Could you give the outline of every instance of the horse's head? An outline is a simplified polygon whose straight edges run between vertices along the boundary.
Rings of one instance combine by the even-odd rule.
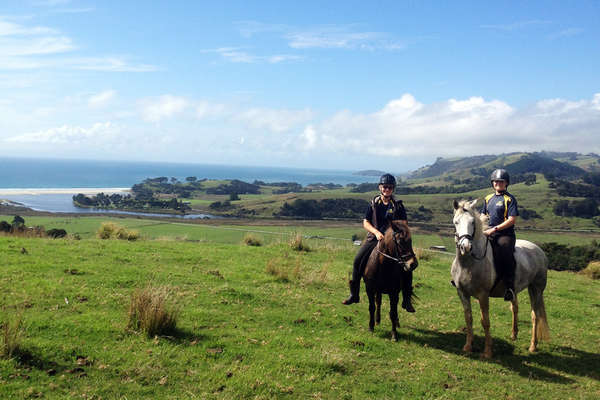
[[[461,255],[469,254],[473,247],[473,241],[476,233],[482,233],[482,224],[479,212],[475,209],[478,199],[471,201],[464,200],[460,202],[455,201],[453,202],[454,212],[453,222],[456,230],[455,235],[455,241],[457,249],[460,251]]]
[[[410,231],[407,225],[399,220],[393,220],[384,235],[384,238],[381,243],[387,253],[401,260],[405,263],[405,270],[414,270],[418,265],[418,261],[414,253],[410,236]]]

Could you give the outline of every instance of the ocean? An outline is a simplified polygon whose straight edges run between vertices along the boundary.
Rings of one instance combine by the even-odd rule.
[[[6,158],[0,158],[0,190],[5,189],[0,198],[19,203],[36,210],[55,212],[100,212],[96,210],[79,209],[72,205],[72,195],[63,193],[11,194],[10,191],[16,189],[60,189],[83,188],[129,188],[147,178],[163,176],[170,178],[174,177],[183,182],[186,177],[194,176],[200,179],[237,179],[251,183],[255,180],[267,182],[295,182],[305,185],[313,183],[332,183],[345,185],[351,183],[375,182],[378,178],[354,175],[353,171],[272,167],[232,166],[201,164],[80,160]]]
[[[305,185],[312,183],[330,183],[343,184],[376,181],[377,177],[354,176],[352,171],[271,167],[235,166],[146,162],[42,159],[0,158],[0,189],[15,188],[94,188],[129,187],[147,178],[164,176],[176,178],[183,181],[187,176],[195,176],[199,179],[237,179],[251,183],[255,180],[261,180],[265,182],[295,182]]]

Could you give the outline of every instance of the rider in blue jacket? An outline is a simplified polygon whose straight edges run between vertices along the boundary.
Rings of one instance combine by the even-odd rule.
[[[494,193],[487,195],[481,212],[489,216],[489,228],[484,231],[484,234],[489,237],[491,242],[494,256],[494,260],[498,271],[502,274],[506,289],[504,295],[504,301],[512,301],[515,296],[515,290],[514,285],[516,265],[514,254],[516,238],[514,227],[517,218],[519,214],[518,209],[517,202],[514,196],[507,191],[507,188],[510,183],[510,178],[508,172],[503,169],[497,169],[492,172],[490,180],[494,189]]]

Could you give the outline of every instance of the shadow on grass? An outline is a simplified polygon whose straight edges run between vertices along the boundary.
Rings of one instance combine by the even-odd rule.
[[[161,338],[178,345],[185,344],[196,344],[200,342],[205,341],[208,337],[204,335],[185,329],[177,328],[168,335],[160,336]]]
[[[490,362],[499,364],[513,371],[526,378],[564,384],[573,384],[574,380],[547,370],[550,369],[567,374],[580,376],[600,380],[600,354],[593,353],[567,347],[554,347],[552,352],[545,352],[543,348],[536,353],[523,356],[514,354],[515,347],[512,343],[502,339],[494,338],[493,345],[494,357],[490,360],[482,360],[482,362]],[[464,355],[478,361],[484,346],[484,338],[476,335],[473,344],[474,350],[472,354],[466,355],[461,351],[465,341],[465,334],[458,332],[443,332],[421,329],[414,329],[409,333],[398,332],[399,340],[409,341],[457,355]],[[384,332],[381,337],[389,337],[389,332]]]
[[[64,371],[68,367],[64,365],[60,365],[56,362],[40,355],[40,352],[34,348],[28,348],[26,349],[20,349],[12,355],[14,359],[20,367],[27,369],[36,369],[42,371],[52,371],[56,374],[56,371]]]

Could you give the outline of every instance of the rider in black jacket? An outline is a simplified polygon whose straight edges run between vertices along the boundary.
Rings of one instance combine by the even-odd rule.
[[[350,281],[350,296],[341,303],[348,305],[359,302],[360,282],[364,268],[369,257],[379,240],[383,239],[385,231],[393,220],[399,220],[407,226],[407,215],[401,200],[393,199],[393,194],[396,184],[396,180],[394,176],[390,174],[385,174],[380,177],[379,186],[380,194],[373,199],[366,212],[363,222],[363,226],[368,232],[367,237],[359,249],[354,261],[352,278]],[[411,302],[412,288],[412,271],[405,273],[404,285],[402,292],[403,296],[402,307],[408,312],[416,312]]]

